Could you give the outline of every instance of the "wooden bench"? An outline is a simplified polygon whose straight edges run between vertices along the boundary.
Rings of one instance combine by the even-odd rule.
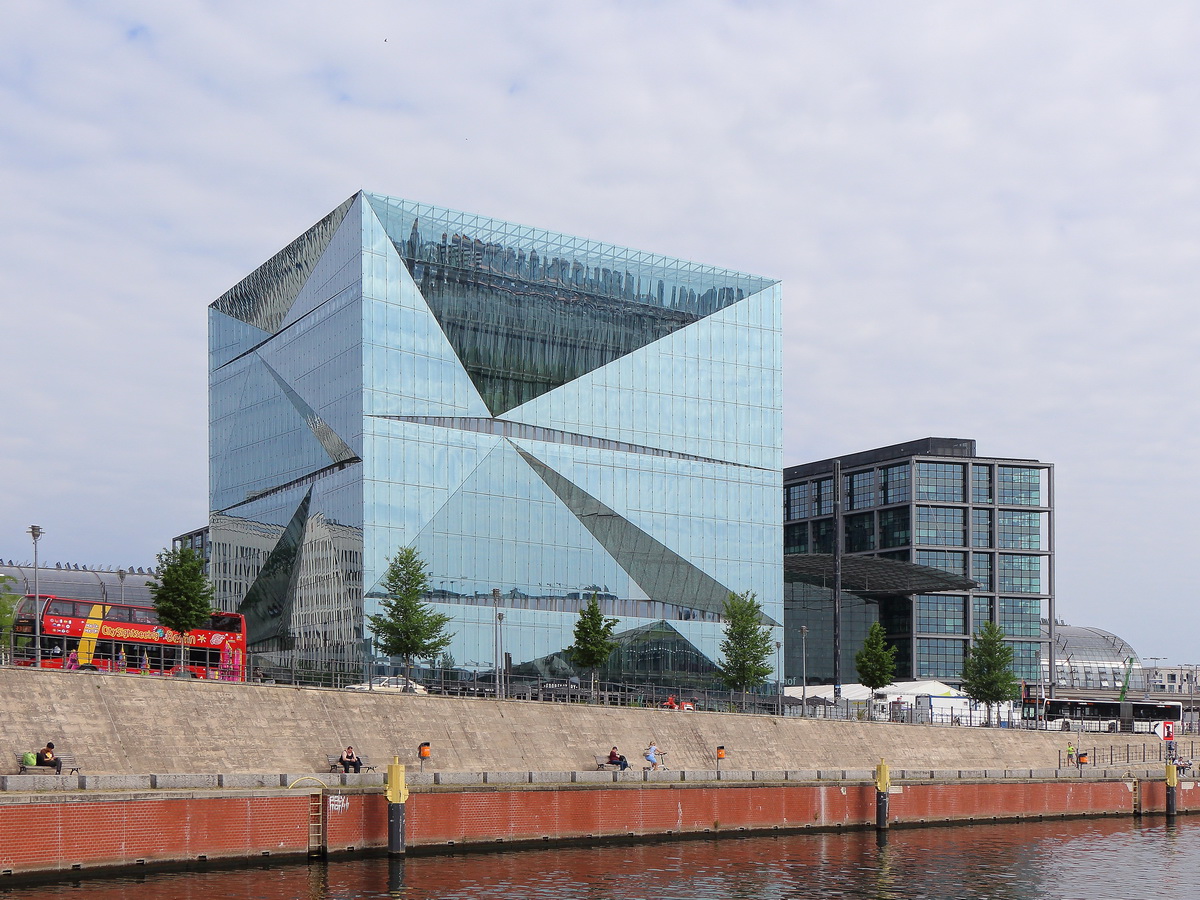
[[[336,755],[327,755],[327,759],[329,766],[329,770],[331,773],[341,769],[340,754]],[[369,759],[365,756],[360,756],[361,764],[361,771],[375,771],[376,766],[369,763]]]
[[[77,763],[73,754],[57,754],[56,758],[61,762],[61,771],[68,774],[77,774],[81,773],[81,768]],[[18,768],[17,774],[43,774],[35,771],[39,769],[52,769],[52,766],[28,766],[23,762],[24,752],[17,752],[15,755]]]

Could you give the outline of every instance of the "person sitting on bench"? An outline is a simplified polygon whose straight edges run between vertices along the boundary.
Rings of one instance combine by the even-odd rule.
[[[352,746],[348,746],[338,759],[345,773],[349,773],[351,767],[353,767],[355,773],[360,773],[362,765],[362,760],[354,751]]]
[[[56,774],[61,774],[62,762],[54,753],[55,746],[53,742],[47,742],[46,746],[36,754],[36,765],[39,767],[50,767],[54,768]]]

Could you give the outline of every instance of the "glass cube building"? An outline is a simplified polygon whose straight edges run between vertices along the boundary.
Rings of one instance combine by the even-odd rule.
[[[1043,681],[1043,648],[1042,621],[1054,622],[1053,465],[1035,460],[978,457],[974,440],[933,437],[787,468],[784,473],[784,542],[786,554],[833,554],[835,528],[834,462],[841,462],[842,553],[898,561],[940,571],[976,585],[969,590],[913,592],[888,597],[851,595],[843,610],[843,673],[854,673],[853,658],[873,621],[880,621],[897,651],[898,678],[932,678],[954,683],[961,678],[965,650],[983,621],[996,622],[1013,645],[1015,675],[1031,684]],[[810,629],[809,646],[830,637],[832,595],[827,589],[793,581],[785,585],[790,637],[802,624]],[[820,665],[808,672],[810,679],[828,677]],[[789,653],[788,676],[796,667]]]
[[[777,638],[782,638],[781,442],[781,288],[778,281],[360,191],[210,305],[210,572],[221,605],[248,615],[252,650],[281,657],[299,653],[352,662],[372,650],[364,617],[378,610],[387,563],[400,547],[415,547],[429,570],[428,603],[450,616],[454,664],[471,669],[539,667],[571,644],[578,610],[593,595],[620,624],[612,677],[706,677],[719,657],[722,604],[730,592],[754,591]]]

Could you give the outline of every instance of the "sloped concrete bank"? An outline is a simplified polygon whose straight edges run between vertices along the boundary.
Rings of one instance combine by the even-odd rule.
[[[29,669],[0,667],[0,773],[16,773],[14,753],[39,747],[49,740],[76,757],[85,775],[129,775],[187,773],[321,772],[327,769],[326,756],[350,744],[379,766],[395,757],[415,768],[417,744],[428,740],[433,750],[427,768],[441,772],[576,771],[594,767],[594,757],[616,744],[636,765],[650,739],[666,750],[670,769],[715,770],[715,747],[725,746],[730,770],[850,770],[871,768],[883,757],[896,769],[956,770],[1029,770],[1056,768],[1069,735],[996,728],[936,727],[515,701],[481,700]],[[1120,765],[1158,758],[1160,742],[1144,735],[1080,735],[1077,745],[1098,747],[1091,761]]]

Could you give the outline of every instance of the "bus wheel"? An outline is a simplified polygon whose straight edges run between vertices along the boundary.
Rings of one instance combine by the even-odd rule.
[[[95,665],[86,665],[80,666],[80,671],[93,672],[98,672],[99,670]]]

